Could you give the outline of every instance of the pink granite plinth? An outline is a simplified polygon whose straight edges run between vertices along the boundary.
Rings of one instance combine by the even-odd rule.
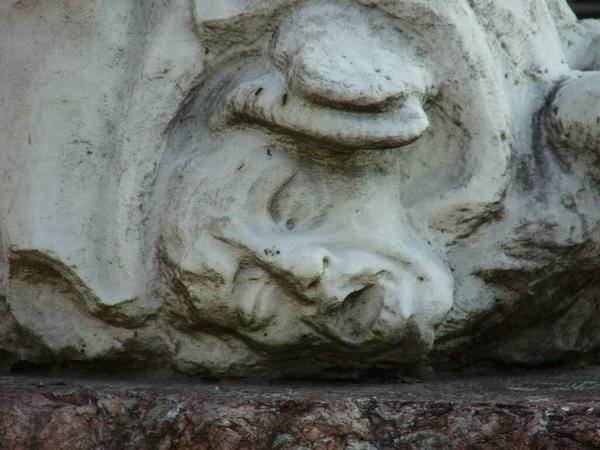
[[[600,448],[600,371],[597,367],[584,370],[467,377],[450,377],[418,383],[401,382],[360,384],[320,383],[270,383],[212,382],[176,379],[147,379],[125,380],[78,378],[39,378],[28,376],[0,376],[0,449],[216,449],[487,449],[581,449]]]

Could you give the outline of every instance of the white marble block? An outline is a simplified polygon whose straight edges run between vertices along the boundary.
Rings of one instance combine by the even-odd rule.
[[[121,363],[215,377],[358,377],[370,370],[446,370],[477,363],[536,364],[594,360],[600,353],[600,115],[600,23],[590,20],[579,22],[563,0],[183,0],[78,2],[74,1],[8,0],[0,4],[0,236],[2,240],[0,289],[0,369],[18,364]]]

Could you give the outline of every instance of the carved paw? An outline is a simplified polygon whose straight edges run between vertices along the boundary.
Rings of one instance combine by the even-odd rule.
[[[565,82],[558,90],[547,112],[547,130],[549,142],[560,160],[566,166],[567,170],[579,173],[584,177],[590,176],[596,181],[600,179],[600,71],[576,73],[575,77]]]

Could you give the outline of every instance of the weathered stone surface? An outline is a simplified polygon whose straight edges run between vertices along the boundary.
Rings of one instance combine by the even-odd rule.
[[[123,381],[63,378],[0,377],[0,447],[4,449],[178,449],[207,449],[223,450],[246,449],[484,449],[600,449],[600,369],[592,368],[586,370],[528,374],[511,374],[442,379],[435,381],[358,384],[274,383],[263,385],[226,382],[196,382],[188,379]]]
[[[452,369],[481,362],[528,365],[596,360],[600,349],[600,160],[600,22],[578,21],[563,0],[158,0],[154,1],[116,0],[100,2],[9,0],[0,3],[0,240],[0,369],[8,370],[23,363],[54,364],[119,361],[140,368],[164,368],[207,377],[299,378],[358,378],[380,368],[423,371]]]

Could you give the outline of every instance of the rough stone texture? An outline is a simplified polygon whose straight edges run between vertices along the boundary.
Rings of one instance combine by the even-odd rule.
[[[163,368],[208,377],[300,378],[357,378],[375,370],[440,371],[483,362],[528,365],[596,360],[600,352],[600,90],[600,21],[578,21],[563,0],[108,0],[103,2],[10,0],[0,2],[0,265],[0,369],[9,370],[25,362],[47,364],[120,361],[141,368]]]
[[[458,378],[450,377],[434,381],[398,380],[394,383],[348,384],[298,383],[244,384],[229,382],[198,382],[182,379],[166,381],[147,380],[127,381],[64,378],[0,377],[0,448],[7,449],[205,449],[223,450],[244,449],[474,449],[587,449],[600,447],[600,368],[570,371],[510,374]]]

